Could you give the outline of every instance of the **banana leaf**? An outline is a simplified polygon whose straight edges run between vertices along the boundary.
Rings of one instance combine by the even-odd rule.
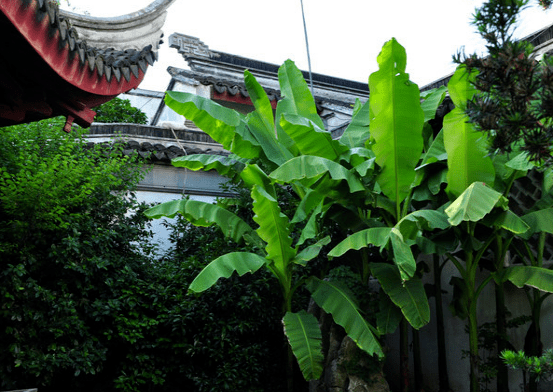
[[[268,97],[264,90],[251,73],[245,69],[244,76],[245,85],[256,111],[251,112],[247,117],[247,122],[250,129],[256,139],[259,143],[266,158],[278,166],[294,156],[283,144],[278,142],[275,132],[275,127],[272,107]]]
[[[449,223],[454,226],[458,225],[463,221],[471,221],[476,222],[480,220],[487,214],[491,212],[494,207],[499,206],[507,209],[507,199],[500,193],[489,187],[485,184],[481,182],[475,182],[470,185],[453,203],[444,210],[447,215]]]
[[[371,148],[375,154],[377,163],[382,169],[376,179],[383,193],[389,198],[395,202],[398,220],[400,213],[400,203],[406,198],[410,191],[410,187],[415,177],[414,170],[420,158],[423,148],[423,138],[422,134],[424,114],[420,104],[420,96],[418,86],[409,81],[409,75],[405,73],[406,63],[406,51],[394,38],[384,45],[378,57],[379,71],[372,73],[369,78],[370,99],[370,135],[374,142]]]
[[[304,266],[311,260],[318,256],[322,248],[326,245],[330,243],[331,239],[328,235],[322,239],[317,242],[317,243],[310,245],[297,254],[293,260],[294,263]]]
[[[276,110],[276,127],[278,140],[295,156],[300,155],[291,137],[284,131],[280,125],[280,120],[283,114],[295,114],[306,118],[314,122],[321,129],[325,128],[323,122],[317,113],[315,101],[310,92],[306,82],[301,72],[291,60],[286,60],[283,65],[279,68],[278,75],[282,99],[278,102]]]
[[[446,115],[443,121],[443,128],[444,146],[448,155],[447,192],[455,199],[474,182],[479,181],[494,186],[495,172],[491,158],[487,156],[487,142],[484,133],[477,131],[472,124],[464,111],[468,100],[476,93],[470,81],[476,76],[469,74],[465,66],[461,65],[457,69],[448,84],[449,92],[456,108]]]
[[[382,358],[384,354],[376,336],[377,331],[368,324],[362,315],[356,302],[352,294],[349,289],[339,282],[333,281],[324,281],[311,276],[307,283],[307,287],[316,303],[326,312],[330,314],[335,322],[343,327],[350,338],[363,350],[371,355],[375,354]]]
[[[379,281],[382,288],[396,306],[400,308],[405,318],[415,329],[419,329],[428,323],[430,319],[430,311],[427,298],[423,284],[419,278],[413,277],[407,281],[402,281],[401,276],[396,266],[390,264],[380,263],[371,263],[370,268],[372,273]]]
[[[365,143],[369,138],[369,99],[355,111],[349,125],[339,139],[340,143],[350,148],[363,147]]]
[[[497,283],[509,281],[518,287],[528,286],[533,287],[546,292],[553,293],[553,271],[549,269],[532,266],[511,266],[505,268],[500,272],[494,273],[494,278]]]
[[[553,234],[553,215],[554,213],[552,207],[532,212],[523,216],[522,219],[529,226],[529,230],[521,235],[522,238],[526,239],[530,238],[533,234],[540,232],[544,232],[548,233]]]
[[[383,248],[388,242],[390,233],[392,229],[389,227],[377,227],[375,228],[371,228],[359,231],[350,235],[334,247],[328,254],[329,257],[340,257],[350,250],[358,250],[366,247],[370,244]]]
[[[303,155],[308,155],[317,156],[331,160],[336,161],[339,156],[347,151],[347,147],[332,139],[331,134],[318,127],[311,121],[304,117],[291,114],[282,114],[280,121],[280,125],[285,132],[291,137],[299,151]]]
[[[248,272],[254,273],[268,262],[265,258],[257,254],[246,252],[232,252],[219,257],[211,262],[198,274],[189,287],[190,291],[198,293],[206,290],[211,287],[221,278],[228,278],[236,271],[240,277]]]
[[[150,218],[157,219],[163,217],[173,218],[179,213],[192,224],[198,226],[207,227],[215,224],[220,228],[225,236],[230,238],[239,244],[244,240],[244,236],[257,237],[255,231],[245,222],[239,217],[233,213],[217,205],[195,200],[185,199],[175,200],[159,204],[145,211],[145,215]]]
[[[402,313],[400,309],[393,303],[389,297],[385,295],[381,295],[379,303],[379,311],[376,316],[377,328],[381,335],[389,334],[393,334],[396,330],[399,324],[402,319]]]
[[[241,157],[250,159],[257,158],[262,151],[260,144],[252,134],[246,125],[246,119],[236,111],[222,106],[209,99],[189,93],[170,91],[166,92],[165,101],[166,105],[179,114],[192,121],[201,129],[223,146],[223,148]]]
[[[424,122],[428,122],[430,120],[435,118],[437,109],[443,101],[446,96],[447,89],[445,85],[430,91],[426,91],[423,97],[423,101],[421,102],[421,106],[424,113]]]
[[[267,192],[266,192],[260,185],[254,185],[251,192],[253,203],[254,221],[260,226],[256,231],[261,239],[263,239],[266,243],[267,258],[273,262],[275,268],[274,272],[284,285],[284,280],[288,280],[288,266],[290,262],[296,255],[296,251],[291,247],[292,241],[290,234],[289,220],[281,211],[276,199]]]
[[[316,380],[320,378],[323,368],[322,364],[324,358],[322,352],[322,347],[321,342],[322,338],[321,333],[317,319],[312,315],[303,310],[297,313],[287,312],[283,318],[284,330],[292,350],[297,360],[305,380]]]
[[[365,189],[359,178],[343,166],[333,161],[324,158],[313,156],[299,156],[288,161],[270,174],[269,177],[281,183],[290,183],[295,181],[299,181],[303,179],[318,178],[328,173],[333,180],[344,180],[348,183],[351,193],[362,191]]]

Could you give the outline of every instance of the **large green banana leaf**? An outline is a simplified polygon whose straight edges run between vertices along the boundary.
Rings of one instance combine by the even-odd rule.
[[[293,352],[297,360],[303,375],[306,380],[316,380],[320,378],[323,369],[322,364],[324,358],[322,352],[321,339],[322,341],[321,331],[317,319],[312,315],[303,310],[297,313],[287,312],[283,318],[284,330]]]
[[[552,207],[532,212],[523,216],[522,219],[526,222],[530,229],[521,236],[525,239],[527,239],[534,234],[540,232],[544,232],[548,233],[553,234],[553,216],[554,212]]]
[[[317,243],[310,245],[297,254],[293,260],[294,263],[304,266],[311,260],[318,256],[322,248],[329,243],[330,243],[331,239],[328,235],[322,239],[317,242]]]
[[[502,228],[509,231],[519,235],[523,234],[529,231],[530,228],[525,221],[510,210],[505,210],[507,211],[503,211],[495,217],[494,221],[492,223],[493,226]]]
[[[445,99],[447,90],[446,86],[441,86],[441,87],[428,91],[421,95],[423,96],[423,101],[421,102],[421,106],[424,113],[424,122],[428,121],[435,118],[437,110],[439,106],[443,101]]]
[[[325,128],[323,122],[317,113],[315,101],[310,92],[306,82],[301,72],[291,60],[286,60],[283,65],[279,68],[278,75],[282,99],[278,102],[276,110],[276,120],[277,138],[282,144],[296,156],[298,155],[298,151],[293,140],[288,135],[281,127],[279,123],[283,114],[295,114],[306,118],[314,122],[321,129]]]
[[[413,277],[407,281],[402,281],[401,276],[396,266],[390,264],[380,263],[371,263],[370,268],[372,273],[379,281],[383,290],[390,298],[401,310],[406,319],[415,329],[419,329],[428,323],[430,319],[430,311],[427,298],[423,284],[419,278]]]
[[[485,135],[475,129],[464,111],[468,100],[472,97],[475,91],[471,83],[474,74],[469,74],[465,66],[461,65],[457,68],[448,85],[449,92],[456,108],[446,115],[443,121],[444,144],[448,157],[447,191],[454,198],[458,197],[472,183],[478,181],[494,186],[495,172],[491,158],[487,156],[487,143]]]
[[[532,266],[510,266],[495,274],[494,278],[499,283],[504,282],[508,280],[518,287],[528,286],[533,287],[546,292],[553,293],[553,271],[549,269]]]
[[[150,218],[157,219],[163,217],[173,218],[176,214],[180,214],[194,225],[207,227],[215,224],[222,230],[223,234],[238,243],[242,242],[245,235],[252,237],[257,237],[255,231],[245,222],[239,217],[233,213],[217,205],[195,200],[182,199],[180,200],[175,200],[159,204],[145,211],[146,216]]]
[[[251,73],[245,69],[244,76],[245,85],[256,111],[251,112],[247,117],[247,122],[250,129],[256,139],[259,143],[266,157],[278,166],[294,156],[283,144],[278,142],[275,127],[272,107],[268,97],[264,90]]]
[[[340,257],[350,250],[358,250],[366,247],[370,244],[383,248],[388,242],[390,233],[392,229],[389,227],[376,227],[359,231],[352,234],[335,246],[328,254],[329,257]]]
[[[324,158],[334,161],[342,154],[346,152],[348,148],[332,138],[330,133],[325,131],[306,118],[293,114],[282,114],[280,121],[280,125],[285,132],[291,137],[301,154],[306,155],[318,156]]]
[[[244,169],[245,164],[232,158],[218,155],[200,154],[193,154],[174,158],[172,161],[172,165],[176,167],[183,167],[193,171],[201,170],[206,171],[211,170],[215,170],[222,176],[233,178]]]
[[[402,319],[402,313],[400,309],[394,304],[388,296],[382,295],[379,302],[379,311],[376,316],[377,326],[378,331],[382,335],[389,334],[393,334],[396,330],[399,324]]]
[[[378,57],[379,70],[371,74],[369,78],[370,100],[370,136],[375,141],[371,147],[375,154],[377,164],[382,168],[377,181],[383,193],[389,198],[395,202],[399,216],[400,203],[408,196],[415,175],[414,170],[421,156],[423,149],[423,138],[422,134],[424,114],[420,104],[420,96],[418,86],[409,81],[409,75],[405,72],[406,64],[406,51],[394,38],[384,45]]]
[[[340,143],[350,148],[363,147],[365,143],[369,138],[369,100],[364,103],[365,104],[359,106],[358,110],[354,110],[353,116],[350,123],[340,138]]]
[[[394,257],[393,261],[397,266],[403,282],[408,280],[413,277],[413,276],[416,271],[416,262],[409,244],[405,240],[399,230],[394,227],[391,230],[389,237],[392,245]]]
[[[498,192],[481,182],[475,182],[470,185],[453,203],[444,210],[451,225],[455,226],[459,225],[462,221],[471,221],[476,222],[482,219],[486,214],[490,213],[495,206],[500,206],[507,209],[507,199]]]
[[[415,239],[419,231],[431,231],[437,229],[445,229],[450,226],[447,215],[444,212],[436,210],[417,210],[403,217],[395,226],[400,232],[405,239]]]
[[[307,287],[316,303],[326,312],[332,315],[334,321],[343,327],[350,338],[363,350],[371,355],[376,354],[380,357],[385,357],[382,349],[375,335],[376,331],[366,322],[359,309],[350,290],[339,282],[333,281],[324,281],[311,276],[307,283]]]
[[[166,105],[179,114],[194,122],[197,126],[219,143],[227,150],[234,153],[240,157],[252,159],[258,157],[262,151],[260,144],[247,128],[245,118],[237,112],[233,110],[222,106],[209,99],[189,93],[169,91],[166,92],[165,101]]]
[[[243,170],[240,174],[241,179],[242,179],[247,187],[251,189],[255,185],[259,185],[269,193],[275,199],[277,199],[277,196],[275,192],[275,189],[270,179],[264,171],[256,164],[247,164]]]
[[[335,246],[328,254],[329,257],[337,257],[341,256],[350,250],[357,250],[366,247],[370,244],[383,248],[390,242],[392,246],[394,257],[394,261],[397,265],[403,280],[407,280],[411,278],[416,270],[416,263],[409,244],[405,242],[403,237],[399,230],[395,227],[376,227],[365,229],[352,234]]]
[[[268,193],[265,189],[258,185],[253,185],[251,193],[253,203],[254,221],[260,226],[256,231],[261,239],[263,239],[266,243],[267,258],[274,263],[272,267],[274,272],[285,286],[289,278],[288,266],[291,261],[296,255],[296,251],[291,247],[292,243],[288,218],[282,213],[280,208],[276,199]]]
[[[318,178],[328,173],[333,180],[346,180],[352,193],[365,190],[363,185],[357,176],[343,166],[333,161],[320,157],[303,155],[292,159],[288,161],[270,174],[269,177],[281,183],[290,183],[295,181],[299,181],[303,179]]]
[[[246,252],[232,252],[219,257],[211,262],[200,272],[189,286],[189,290],[198,293],[206,290],[215,284],[221,278],[229,278],[235,271],[241,276],[248,272],[254,273],[268,262],[265,258],[257,254]]]
[[[283,114],[295,114],[309,119],[321,129],[325,128],[323,121],[318,114],[314,99],[302,74],[291,59],[285,61],[283,65],[279,68],[278,75],[282,99],[278,103],[276,114],[278,120]]]

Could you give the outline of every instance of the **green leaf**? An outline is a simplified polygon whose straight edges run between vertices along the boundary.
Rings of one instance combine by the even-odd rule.
[[[277,198],[274,187],[271,180],[263,170],[256,164],[250,164],[245,166],[244,170],[240,174],[241,179],[242,179],[247,187],[251,188],[255,185],[259,185],[269,193],[275,199]]]
[[[283,318],[284,330],[290,345],[299,365],[305,380],[316,380],[320,378],[323,369],[322,365],[324,357],[323,358],[321,343],[322,338],[321,333],[317,319],[312,315],[303,310],[297,313],[287,312]]]
[[[366,247],[370,244],[383,248],[388,241],[391,230],[391,227],[377,227],[375,228],[371,228],[359,231],[350,235],[334,247],[328,254],[329,257],[340,257],[348,251],[351,250],[358,250]]]
[[[377,60],[379,64],[379,70],[369,76],[370,100],[370,134],[375,143],[371,147],[375,154],[377,164],[381,167],[381,171],[377,178],[377,182],[386,196],[395,201],[398,210],[400,204],[407,196],[415,176],[414,170],[420,158],[423,148],[423,142],[422,131],[424,116],[420,103],[420,96],[418,86],[409,81],[409,75],[405,73],[406,61],[406,54],[404,49],[394,38],[385,44]]]
[[[553,271],[549,269],[532,266],[510,266],[495,274],[495,281],[499,282],[504,282],[508,280],[518,287],[528,286],[533,287],[546,292],[553,293]]]
[[[395,305],[387,295],[381,295],[379,303],[379,311],[376,316],[377,326],[378,331],[382,335],[389,334],[393,334],[396,330],[399,324],[402,319],[402,313],[400,309]]]
[[[202,171],[215,170],[222,176],[233,178],[236,174],[241,172],[244,168],[244,163],[228,157],[218,155],[200,154],[195,154],[191,155],[188,155],[175,158],[171,161],[173,166],[178,167],[183,167],[193,171],[204,170]]]
[[[529,229],[529,227],[524,220],[523,220],[511,211],[507,210],[502,212],[495,220],[492,224],[496,227],[499,227],[512,232],[516,234],[521,234],[526,233]]]
[[[295,114],[306,118],[314,122],[321,129],[325,128],[323,122],[317,113],[315,101],[310,92],[306,82],[301,72],[291,60],[286,60],[284,64],[279,68],[278,75],[282,99],[278,102],[276,110],[276,126],[279,143],[281,143],[296,156],[298,155],[298,150],[292,140],[281,127],[279,121],[284,114]]]
[[[413,276],[416,271],[416,263],[410,246],[404,239],[400,232],[396,228],[392,228],[389,236],[392,244],[393,251],[394,257],[393,259],[399,270],[402,280],[406,281],[413,277]]]
[[[447,215],[441,211],[435,210],[418,210],[409,214],[397,223],[395,227],[399,230],[403,237],[407,239],[415,239],[417,234],[420,230],[425,231],[431,231],[437,229],[445,229],[450,226]]]
[[[393,265],[382,263],[371,263],[370,268],[372,273],[379,281],[382,288],[396,306],[400,308],[405,318],[415,329],[419,329],[428,323],[430,319],[430,312],[428,302],[423,284],[420,279],[413,277],[409,280],[403,282],[397,267]]]
[[[257,237],[254,230],[245,222],[235,214],[217,205],[195,200],[183,199],[179,200],[175,200],[159,204],[145,211],[145,215],[150,218],[157,219],[163,217],[173,218],[176,214],[180,214],[192,224],[198,226],[207,227],[215,224],[222,230],[223,234],[238,243],[242,242],[244,235]]]
[[[189,290],[198,293],[206,290],[215,284],[221,278],[229,278],[236,271],[240,277],[248,272],[252,273],[255,272],[267,263],[266,259],[256,254],[247,252],[232,252],[219,257],[214,260],[210,263],[200,272],[189,286]]]
[[[324,158],[312,156],[299,156],[288,161],[270,174],[269,177],[281,183],[289,183],[300,180],[320,177],[328,173],[333,180],[346,180],[352,193],[365,190],[365,188],[359,179],[350,171],[340,164]]]
[[[250,132],[246,126],[245,118],[237,112],[233,110],[222,106],[209,99],[192,94],[182,92],[166,91],[165,104],[179,114],[194,122],[197,126],[219,143],[227,150],[232,152],[239,156],[250,159],[257,158],[262,151],[259,143]]]
[[[307,287],[312,294],[312,299],[326,312],[332,315],[334,321],[343,327],[350,338],[363,350],[371,355],[376,354],[380,357],[385,357],[382,349],[374,333],[360,312],[358,305],[356,303],[350,290],[339,282],[335,281],[323,281],[313,277],[308,280]]]
[[[324,158],[334,161],[342,154],[348,150],[347,146],[342,145],[337,141],[332,139],[331,134],[318,127],[311,121],[306,118],[297,115],[287,114],[283,114],[280,120],[280,125],[285,132],[291,137],[301,154],[306,155],[318,156]]]
[[[248,70],[244,70],[244,75],[245,85],[256,110],[247,115],[247,122],[250,129],[256,139],[259,143],[267,159],[279,166],[294,156],[283,144],[278,142],[275,127],[272,107],[267,95],[255,78]]]
[[[317,112],[315,101],[301,72],[296,66],[292,60],[286,60],[283,65],[279,68],[278,75],[282,99],[278,102],[276,119],[280,119],[282,114],[296,114],[314,122],[321,130],[325,128],[324,124]]]
[[[495,206],[507,206],[507,199],[502,194],[489,187],[485,184],[480,182],[475,182],[468,187],[450,206],[445,209],[445,212],[451,225],[455,226],[459,225],[462,221],[471,221],[476,222],[482,219],[486,214],[490,213]]]
[[[477,132],[464,111],[467,100],[471,98],[474,92],[469,75],[464,66],[459,66],[448,85],[449,91],[457,107],[445,116],[443,122],[444,144],[448,157],[447,192],[456,198],[471,184],[478,181],[494,186],[495,172],[491,158],[487,156],[487,144],[485,135],[481,132]]]
[[[261,239],[267,243],[266,250],[268,259],[274,262],[276,273],[282,284],[288,279],[289,271],[288,266],[290,262],[296,255],[295,250],[291,247],[292,241],[290,234],[289,220],[281,211],[276,199],[267,192],[259,185],[255,185],[252,189],[251,194],[253,202],[254,221],[260,226],[256,231]]]
[[[420,170],[428,164],[446,160],[448,156],[445,149],[444,144],[443,130],[441,130],[432,143],[429,149],[424,156],[421,161],[421,165],[416,168],[416,170]]]
[[[353,116],[350,123],[340,138],[340,143],[350,148],[363,147],[365,143],[369,138],[369,99],[359,109]]]
[[[548,233],[553,234],[553,215],[554,213],[552,208],[547,208],[537,211],[535,211],[525,215],[521,218],[530,228],[528,232],[524,233],[523,238],[528,238],[532,235],[539,232],[544,232]]]
[[[262,86],[258,82],[252,74],[248,70],[244,70],[244,78],[245,86],[249,94],[249,96],[255,108],[255,110],[259,115],[263,123],[266,133],[274,136],[274,124],[273,109],[270,101]]]
[[[326,245],[330,243],[331,239],[328,235],[326,237],[318,241],[317,243],[310,245],[297,254],[293,261],[295,263],[304,266],[311,260],[318,256],[322,248]]]
[[[443,101],[446,96],[447,89],[446,86],[441,86],[441,87],[425,92],[424,100],[421,102],[421,106],[424,113],[424,122],[428,121],[435,118],[436,112],[438,108]]]

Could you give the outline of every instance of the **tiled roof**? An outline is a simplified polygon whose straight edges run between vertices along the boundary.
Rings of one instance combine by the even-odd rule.
[[[106,124],[94,123],[87,132],[86,137],[89,141],[89,145],[99,144],[110,145],[119,140],[124,142],[123,149],[124,154],[129,155],[136,152],[139,156],[152,162],[169,163],[172,159],[180,156],[196,154],[228,155],[229,153],[225,151],[206,134],[202,131],[185,129],[186,130],[175,130],[159,127],[145,125],[116,123],[112,124]]]
[[[56,4],[47,0],[10,0],[0,2],[0,32],[0,42],[3,48],[0,58],[2,69],[0,84],[0,126],[32,121],[62,115],[68,118],[66,130],[70,128],[70,123],[75,121],[84,126],[90,125],[94,115],[90,108],[107,101],[121,93],[137,87],[143,78],[148,66],[153,64],[156,59],[156,54],[151,44],[140,49],[117,50],[112,48],[96,48],[82,39],[70,19],[61,12]]]

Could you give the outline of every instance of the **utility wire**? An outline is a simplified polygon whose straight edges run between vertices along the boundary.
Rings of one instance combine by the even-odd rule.
[[[313,84],[311,65],[309,46],[308,39],[306,24],[304,12],[303,0],[300,0],[304,30],[305,36],[307,55],[309,71],[309,76],[310,86],[312,97],[314,97]]]

